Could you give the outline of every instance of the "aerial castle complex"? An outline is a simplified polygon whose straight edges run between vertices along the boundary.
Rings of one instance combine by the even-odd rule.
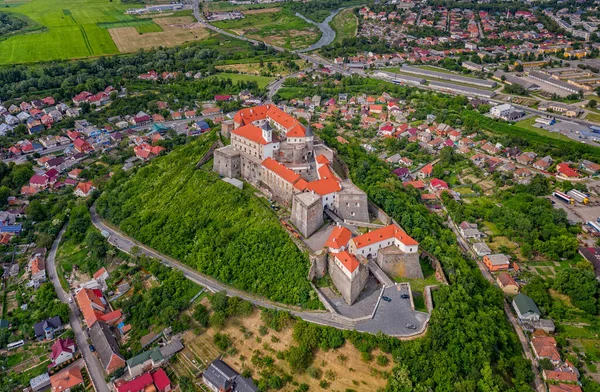
[[[358,226],[369,223],[368,201],[367,195],[349,180],[340,179],[332,170],[333,152],[315,139],[310,129],[274,105],[266,105],[240,110],[229,124],[224,124],[222,130],[231,140],[231,144],[214,151],[214,170],[223,176],[246,180],[286,206],[291,206],[291,221],[303,236],[309,237],[324,225],[324,211],[330,211],[347,224]],[[423,277],[419,262],[418,243],[395,224],[392,224],[355,237],[347,227],[335,226],[325,245],[329,252],[318,268],[318,277],[329,273],[333,282],[348,305],[354,303],[364,288],[371,273],[385,286],[394,285],[392,277]]]
[[[241,178],[270,192],[272,198],[292,208],[291,221],[304,236],[308,237],[323,225],[323,210],[328,209],[345,221],[369,223],[368,204],[367,195],[348,180],[343,180],[337,177],[331,168],[332,152],[322,145],[314,146],[314,138],[310,128],[274,105],[265,105],[241,110],[233,118],[233,127],[230,131],[231,145],[215,150],[214,157],[214,170],[225,177]],[[323,150],[323,154],[316,154],[315,149]]]

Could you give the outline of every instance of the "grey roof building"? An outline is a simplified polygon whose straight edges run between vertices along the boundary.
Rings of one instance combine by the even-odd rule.
[[[541,313],[535,303],[531,298],[521,293],[514,297],[513,302],[513,306],[518,316],[521,321],[536,321],[540,319]]]
[[[40,375],[31,379],[30,380],[30,385],[31,387],[34,392],[39,391],[46,388],[51,384],[49,375],[48,373],[44,373]]]
[[[92,343],[95,347],[99,359],[106,373],[110,374],[114,371],[122,367],[126,364],[120,353],[118,345],[109,325],[101,321],[97,321],[90,329],[89,332]]]
[[[37,339],[41,340],[45,338],[52,339],[54,331],[62,329],[62,323],[59,316],[55,316],[53,317],[39,322],[34,325],[34,331]]]
[[[241,376],[227,364],[219,359],[215,359],[203,373],[202,377],[203,381],[212,391],[217,392],[230,390],[234,392],[256,392],[258,389],[252,380]]]

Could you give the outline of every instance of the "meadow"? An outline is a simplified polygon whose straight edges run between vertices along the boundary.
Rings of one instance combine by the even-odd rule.
[[[235,83],[239,81],[256,82],[259,88],[263,88],[275,79],[272,77],[244,74],[236,73],[220,72],[216,74],[215,73],[214,77],[225,79],[231,79]]]
[[[317,41],[320,37],[320,32],[317,27],[297,17],[289,12],[285,11],[247,14],[243,19],[215,22],[214,26],[227,30],[236,34],[258,39],[270,44],[290,49],[297,49],[306,47]]]
[[[354,38],[357,33],[358,21],[355,15],[354,16],[353,8],[349,8],[342,11],[337,15],[335,16],[330,24],[336,33],[336,37],[334,43],[342,42],[345,38]]]

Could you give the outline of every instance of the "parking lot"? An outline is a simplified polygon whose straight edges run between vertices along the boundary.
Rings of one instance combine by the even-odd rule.
[[[412,309],[410,299],[402,299],[400,295],[409,294],[409,286],[405,285],[396,285],[385,289],[383,295],[391,299],[391,302],[380,301],[378,308],[373,319],[360,322],[356,325],[356,329],[364,332],[375,333],[381,331],[387,334],[396,336],[411,335],[422,330],[429,317],[428,313],[416,311]],[[406,327],[409,323],[414,329]]]

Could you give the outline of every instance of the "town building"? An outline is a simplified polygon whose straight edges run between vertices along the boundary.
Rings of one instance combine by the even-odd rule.
[[[90,339],[95,348],[95,351],[106,374],[111,374],[126,365],[124,358],[120,355],[119,347],[110,326],[104,322],[98,321],[91,326],[89,330]]]
[[[35,335],[38,340],[51,340],[55,338],[55,333],[63,330],[63,325],[61,320],[59,316],[55,316],[48,319],[41,321],[33,325]]]
[[[520,321],[538,321],[541,317],[541,313],[532,299],[521,293],[515,296],[512,303]]]
[[[496,281],[498,285],[503,291],[505,293],[511,295],[517,295],[519,292],[519,286],[511,276],[506,272],[502,272],[496,277]]]
[[[51,389],[52,392],[69,392],[73,388],[83,383],[83,377],[80,368],[76,366],[72,366],[51,376],[50,375]]]
[[[509,270],[510,262],[507,256],[503,254],[491,254],[483,256],[483,261],[487,268],[492,272],[504,270]]]
[[[52,345],[50,358],[52,362],[48,367],[53,367],[61,364],[62,363],[73,359],[76,351],[76,346],[74,341],[70,338],[64,339],[60,338],[55,341],[56,342]]]

